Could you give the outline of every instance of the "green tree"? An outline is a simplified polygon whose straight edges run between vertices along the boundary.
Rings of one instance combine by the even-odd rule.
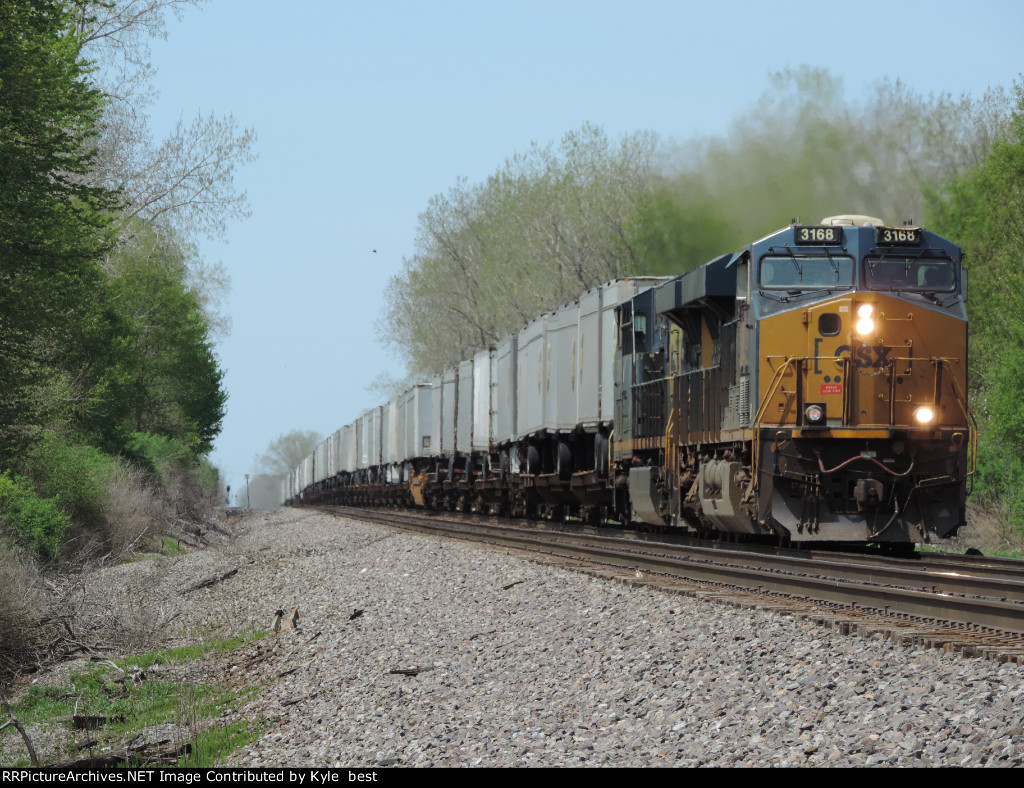
[[[722,215],[697,177],[681,177],[673,181],[660,179],[650,193],[641,195],[627,223],[624,243],[629,249],[632,273],[646,275],[677,275],[691,270],[732,248],[738,235],[726,216]]]
[[[998,504],[1011,522],[1024,526],[1024,497],[1019,492],[1024,480],[1024,391],[1024,242],[1024,83],[1017,83],[1008,125],[978,165],[931,190],[930,198],[935,230],[957,240],[965,249],[965,264],[970,276],[968,311],[970,322],[970,381],[973,404],[981,430],[978,491],[985,502]]]
[[[1016,102],[1006,134],[992,146],[988,156],[976,167],[933,191],[931,197],[936,229],[963,244],[970,280],[971,356],[974,392],[979,412],[990,424],[993,431],[1019,454],[1024,454],[1024,374],[1021,366],[1024,337],[1024,221],[1021,208],[1024,204],[1024,87],[1023,83],[1016,86]]]
[[[823,69],[804,67],[773,73],[761,100],[739,117],[723,137],[695,141],[663,154],[669,166],[656,183],[654,195],[642,197],[628,226],[627,243],[636,256],[636,270],[645,273],[674,273],[692,267],[799,218],[808,223],[833,214],[863,213],[896,223],[912,218],[919,223],[927,221],[926,191],[978,164],[1009,122],[1007,93],[996,87],[979,98],[917,95],[901,82],[881,81],[864,103],[847,100],[841,80]]]
[[[222,387],[223,373],[214,352],[208,324],[196,295],[181,280],[184,263],[174,246],[165,244],[161,236],[151,230],[141,230],[129,245],[123,246],[109,262],[110,277],[106,285],[106,297],[112,324],[120,329],[98,388],[117,394],[106,416],[114,416],[115,406],[120,404],[121,434],[148,432],[177,440],[199,455],[208,452],[223,420],[227,396]]]
[[[68,8],[56,0],[10,0],[0,5],[0,460],[11,457],[28,439],[32,425],[40,422],[39,403],[34,390],[47,380],[48,363],[68,326],[80,313],[79,307],[100,273],[95,263],[111,242],[104,230],[116,197],[109,190],[83,183],[96,154],[93,147],[104,96],[87,82],[88,66],[78,60],[79,43]]]

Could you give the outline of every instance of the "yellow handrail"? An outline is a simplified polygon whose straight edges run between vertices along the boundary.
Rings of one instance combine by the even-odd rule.
[[[676,441],[672,440],[671,436],[675,411],[670,406],[665,433],[665,468],[668,474],[676,475],[676,465],[675,461],[676,457]]]
[[[752,475],[755,484],[758,477],[760,442],[760,424],[766,410],[781,382],[786,370],[799,359],[795,356],[789,356],[785,361],[776,371],[768,390],[752,422],[753,438]]]
[[[949,368],[951,374],[950,378],[955,396],[967,420],[969,457],[969,469],[967,474],[968,478],[972,477],[976,471],[977,461],[977,451],[978,431],[975,417],[954,373],[951,360],[943,357],[936,360],[941,364]]]

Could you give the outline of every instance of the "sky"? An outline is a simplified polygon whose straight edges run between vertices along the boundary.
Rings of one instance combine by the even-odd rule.
[[[1024,69],[1024,4],[1016,0],[887,0],[844,3],[735,0],[632,0],[628,3],[601,0],[377,2],[337,0],[210,0],[168,23],[168,39],[151,44],[158,100],[149,113],[157,139],[199,114],[233,115],[241,128],[255,128],[257,160],[236,174],[235,185],[249,196],[251,217],[229,223],[225,238],[201,242],[202,257],[225,265],[233,284],[222,310],[232,319],[231,333],[217,344],[229,396],[227,416],[211,457],[234,492],[244,488],[244,475],[257,473],[256,458],[276,436],[299,429],[329,434],[379,402],[365,388],[383,371],[404,378],[401,361],[382,346],[380,321],[388,280],[414,252],[417,218],[430,199],[463,179],[477,184],[533,142],[548,144],[588,122],[602,126],[611,140],[645,129],[677,143],[726,133],[769,87],[769,74],[786,68],[819,67],[842,79],[847,100],[867,99],[878,80],[899,79],[919,94],[981,95],[989,86],[1010,87]]]

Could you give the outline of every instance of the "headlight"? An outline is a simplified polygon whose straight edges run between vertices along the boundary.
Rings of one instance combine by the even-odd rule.
[[[873,318],[873,313],[874,309],[872,304],[861,304],[857,310],[858,319],[855,326],[856,332],[863,336],[873,333],[875,326]]]
[[[935,417],[935,413],[932,406],[921,406],[914,411],[915,420],[922,425],[926,425],[932,423]]]
[[[805,409],[805,422],[809,425],[816,425],[824,423],[825,419],[825,409],[823,405],[819,404],[809,404]]]

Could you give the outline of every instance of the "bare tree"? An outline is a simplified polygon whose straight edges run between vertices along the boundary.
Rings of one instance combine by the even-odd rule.
[[[225,333],[228,323],[216,310],[229,285],[223,266],[203,262],[197,252],[197,237],[222,237],[229,221],[250,215],[246,193],[237,189],[234,180],[239,167],[253,161],[256,136],[252,129],[241,129],[232,115],[201,114],[190,120],[180,119],[171,135],[155,144],[145,110],[156,98],[151,82],[150,39],[167,37],[166,20],[169,14],[180,20],[187,9],[198,6],[203,0],[65,0],[76,10],[76,24],[82,55],[98,64],[94,79],[107,96],[102,133],[96,142],[98,154],[88,181],[119,191],[124,198],[119,237],[122,245],[131,244],[142,227],[135,218],[160,232],[186,264],[185,281],[198,293],[211,327]]]
[[[615,146],[598,126],[587,124],[565,135],[558,145],[533,145],[527,153],[515,155],[481,185],[470,185],[462,179],[449,192],[433,197],[419,218],[415,253],[405,260],[402,272],[390,280],[382,333],[416,375],[436,373],[523,326],[527,321],[594,286],[625,273],[631,261],[623,239],[628,219],[641,195],[648,191],[657,141],[648,132],[629,135]]]
[[[266,475],[283,477],[290,472],[316,448],[323,441],[323,436],[315,431],[296,430],[279,436],[270,442],[265,452],[257,456],[254,461],[258,472]]]

